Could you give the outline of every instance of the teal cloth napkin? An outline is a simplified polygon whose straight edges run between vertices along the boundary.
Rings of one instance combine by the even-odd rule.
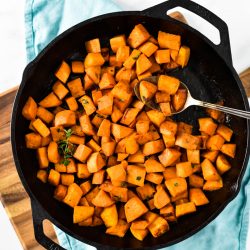
[[[73,25],[92,17],[110,12],[114,12],[122,10],[117,5],[110,0],[51,0],[26,0],[25,13],[26,40],[27,58],[28,62],[34,59],[39,52],[53,39],[62,32]],[[223,211],[216,219],[198,233],[182,242],[168,248],[168,250],[177,250],[181,249],[190,250],[194,249],[201,250],[242,250],[246,249],[246,243],[248,227],[250,201],[250,162],[242,182],[241,190],[237,196]],[[60,245],[69,250],[81,250],[94,249],[93,247],[82,243],[66,234],[59,229],[55,228]]]

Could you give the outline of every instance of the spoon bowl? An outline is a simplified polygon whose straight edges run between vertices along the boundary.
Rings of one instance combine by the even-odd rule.
[[[250,119],[250,112],[222,106],[217,104],[214,104],[195,99],[192,96],[188,88],[185,83],[181,82],[180,83],[180,88],[185,89],[187,93],[187,96],[186,101],[182,109],[178,110],[179,111],[172,110],[171,115],[174,115],[182,112],[190,106],[194,105],[213,109],[227,113],[244,118],[249,119]],[[159,76],[150,76],[152,77],[145,78],[141,80],[136,84],[134,88],[134,92],[137,98],[141,101],[148,107],[155,110],[161,111],[160,106],[159,104],[154,101],[154,98],[150,98],[152,99],[146,101],[141,99],[139,88],[140,88],[140,83],[143,81],[147,81],[157,85],[158,83]]]

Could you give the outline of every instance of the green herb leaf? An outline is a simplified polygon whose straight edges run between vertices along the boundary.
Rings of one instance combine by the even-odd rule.
[[[85,105],[89,103],[88,100],[84,99],[81,100],[82,105]]]
[[[174,186],[178,186],[178,183],[176,182],[175,181]]]
[[[136,179],[136,180],[140,181],[142,177],[141,176],[137,176]]]
[[[140,54],[137,55],[131,58],[134,60],[137,60],[139,58]]]

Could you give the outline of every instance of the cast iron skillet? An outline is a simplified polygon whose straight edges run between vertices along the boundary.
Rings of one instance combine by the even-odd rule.
[[[207,194],[211,204],[198,208],[198,212],[179,219],[177,224],[171,225],[171,230],[162,236],[156,239],[150,236],[142,242],[134,239],[129,232],[121,239],[104,233],[104,228],[100,227],[93,228],[89,227],[80,227],[72,223],[72,209],[57,201],[53,197],[53,188],[38,181],[36,177],[36,172],[38,168],[34,151],[25,148],[24,136],[28,131],[28,122],[21,115],[22,108],[29,95],[40,101],[50,90],[52,84],[55,80],[52,73],[64,58],[70,59],[84,53],[84,41],[97,37],[102,41],[108,42],[108,38],[123,33],[127,34],[137,23],[143,23],[152,35],[157,36],[158,29],[181,35],[183,43],[191,48],[191,59],[188,65],[183,71],[175,73],[188,85],[194,97],[203,100],[213,102],[224,99],[226,106],[244,110],[249,110],[248,102],[241,82],[232,65],[229,37],[227,26],[222,20],[206,9],[193,2],[185,0],[171,0],[142,11],[117,12],[96,17],[83,22],[71,28],[52,41],[26,68],[23,74],[22,82],[16,97],[13,109],[11,128],[11,137],[13,153],[16,167],[22,182],[31,199],[35,236],[40,244],[49,249],[63,249],[44,235],[42,222],[46,218],[65,232],[81,241],[101,249],[109,249],[116,248],[123,249],[135,248],[154,249],[169,246],[185,239],[200,230],[215,218],[238,193],[249,155],[250,147],[249,121],[236,117],[228,117],[228,125],[235,131],[233,140],[237,143],[237,153],[235,159],[231,160],[233,167],[224,177],[224,186],[221,190]],[[215,45],[199,32],[186,25],[167,16],[166,11],[178,6],[185,8],[202,17],[219,29],[221,41],[220,45]],[[197,129],[197,118],[205,115],[203,109],[196,107],[192,107],[174,118],[178,120],[186,121],[193,124]]]

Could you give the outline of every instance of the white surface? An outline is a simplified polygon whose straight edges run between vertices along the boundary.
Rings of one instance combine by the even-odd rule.
[[[24,69],[26,62],[25,48],[24,31],[24,21],[23,17],[24,7],[24,0],[10,0],[6,1],[2,1],[0,11],[0,32],[1,36],[0,45],[0,53],[1,57],[0,64],[0,93],[20,83],[23,69]],[[234,66],[239,73],[250,66],[250,34],[249,30],[250,22],[250,0],[240,0],[236,1],[230,0],[223,0],[219,1],[215,0],[195,0],[200,4],[209,9],[223,19],[227,24],[229,28],[231,44]],[[20,245],[5,212],[0,203],[0,220],[1,224],[0,231],[0,244],[3,246],[8,243],[8,250],[16,250],[21,249]],[[141,10],[161,2],[163,2],[158,0],[115,0],[124,10]],[[218,35],[213,29],[209,28],[195,16],[190,14],[189,12],[183,11],[184,14],[190,24],[204,33],[213,41],[218,41]],[[250,249],[250,233],[248,233],[248,241],[246,249]]]

